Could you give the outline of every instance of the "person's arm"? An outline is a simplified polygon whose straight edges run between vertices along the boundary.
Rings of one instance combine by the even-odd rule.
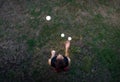
[[[67,49],[66,47],[65,52],[65,56],[69,57],[68,47]]]
[[[51,57],[52,59],[55,55],[56,51],[54,50],[52,50],[51,53]]]
[[[48,64],[51,65],[51,59],[52,58],[48,59]]]
[[[69,57],[69,53],[70,41],[66,41],[65,46],[65,56]]]
[[[51,56],[48,60],[48,64],[51,65],[51,60],[55,55],[55,50],[52,50],[51,52]]]

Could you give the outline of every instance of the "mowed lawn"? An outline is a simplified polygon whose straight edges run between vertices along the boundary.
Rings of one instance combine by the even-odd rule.
[[[120,0],[0,0],[0,82],[120,82]],[[58,73],[52,70],[52,68],[48,65],[47,61],[50,56],[50,51],[53,49],[60,53],[64,54],[64,43],[70,35],[72,38],[70,50],[70,55],[71,61],[70,70],[66,72]],[[50,21],[46,21],[45,16],[49,15],[53,18]],[[65,33],[66,36],[63,38],[59,37],[61,33]]]

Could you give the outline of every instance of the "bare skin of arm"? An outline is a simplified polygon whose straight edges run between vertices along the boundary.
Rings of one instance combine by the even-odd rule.
[[[65,46],[65,55],[68,59],[70,64],[71,59],[70,61],[69,54],[70,42],[71,41],[66,41]]]
[[[70,41],[66,41],[65,46],[65,56],[69,57],[69,53]]]
[[[51,60],[55,55],[55,50],[52,50],[51,52],[51,56],[48,60],[48,64],[51,65]]]

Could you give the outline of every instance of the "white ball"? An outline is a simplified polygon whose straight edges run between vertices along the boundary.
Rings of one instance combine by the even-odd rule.
[[[65,37],[65,34],[63,33],[62,32],[61,37]]]
[[[51,16],[46,16],[46,20],[50,21],[51,20]]]
[[[71,41],[73,39],[70,37],[68,37],[68,40]]]

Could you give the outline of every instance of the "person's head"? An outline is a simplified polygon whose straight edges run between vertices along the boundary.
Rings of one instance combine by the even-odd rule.
[[[58,54],[56,59],[61,60],[65,58],[60,54]]]
[[[64,58],[61,54],[59,54],[56,59],[55,66],[56,66],[56,70],[59,71],[63,70],[65,65]]]

